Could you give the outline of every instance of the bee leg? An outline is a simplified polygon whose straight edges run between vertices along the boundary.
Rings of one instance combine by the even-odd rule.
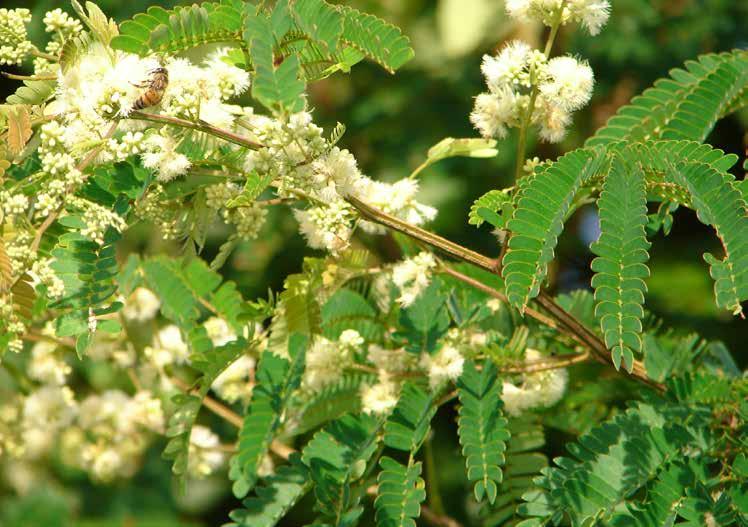
[[[131,82],[129,83],[135,87],[142,89],[149,87],[149,83],[148,82],[140,83],[135,83]]]

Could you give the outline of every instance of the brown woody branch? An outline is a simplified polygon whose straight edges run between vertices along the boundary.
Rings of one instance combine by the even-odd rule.
[[[359,211],[364,218],[384,226],[429,245],[448,255],[494,273],[500,273],[500,261],[485,256],[421,228],[394,217],[354,197],[349,197],[348,201]],[[526,308],[525,313],[541,322],[566,334],[591,351],[593,357],[600,362],[612,365],[612,358],[604,342],[572,314],[565,310],[551,297],[544,291],[534,300],[551,315],[552,323],[548,325],[548,317]],[[442,271],[503,301],[508,300],[500,292],[492,293],[493,289],[467,276],[443,266]],[[635,361],[631,373],[636,379],[662,391],[664,386],[649,379],[641,361]]]

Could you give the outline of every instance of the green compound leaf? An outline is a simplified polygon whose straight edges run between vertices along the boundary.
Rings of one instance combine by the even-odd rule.
[[[682,458],[681,450],[705,433],[704,429],[709,425],[710,413],[709,409],[692,405],[672,404],[659,400],[657,405],[642,404],[614,417],[580,438],[578,442],[569,444],[570,457],[561,457],[554,460],[556,466],[545,471],[542,477],[536,480],[542,490],[529,492],[523,497],[526,502],[519,509],[523,515],[535,517],[526,525],[541,525],[552,519],[555,523],[565,515],[574,527],[605,523],[623,502],[644,487],[672,462],[679,462]]]
[[[635,353],[640,353],[642,349],[641,338],[644,297],[646,286],[644,279],[650,275],[646,264],[649,258],[648,250],[651,244],[646,240],[647,207],[644,174],[640,166],[626,164],[620,156],[614,156],[610,170],[606,178],[598,201],[601,235],[590,248],[597,256],[590,265],[595,274],[592,280],[596,300],[595,315],[599,321],[607,347],[611,350],[614,364],[618,369],[622,362],[627,371],[632,372]]]
[[[157,6],[150,7],[146,12],[135,15],[132,19],[120,23],[120,34],[111,39],[111,46],[116,49],[145,56],[152,52],[175,54],[204,44],[217,43],[241,43],[242,2],[225,0],[221,2],[206,2],[200,5],[181,6],[169,11]]]
[[[317,43],[323,45],[323,51],[329,54],[335,52],[338,41],[343,31],[343,16],[337,8],[328,4],[322,0],[296,0],[292,5],[296,23],[302,31]]]
[[[505,461],[506,442],[510,437],[507,420],[503,417],[501,397],[502,386],[495,363],[487,360],[483,364],[482,371],[478,371],[472,360],[465,363],[462,374],[458,381],[458,395],[461,405],[459,410],[458,431],[462,452],[465,458],[468,480],[474,482],[474,492],[476,500],[480,502],[486,497],[491,505],[495,502],[498,492],[498,486],[502,481],[501,467]]]
[[[507,190],[491,190],[476,200],[471,207],[468,220],[469,224],[480,227],[485,221],[497,228],[503,229],[506,228],[507,218],[511,216],[512,210],[511,206],[512,202],[511,196]]]
[[[298,112],[304,107],[304,100],[302,96],[305,89],[305,83],[301,75],[299,56],[295,55],[284,57],[280,64],[276,66],[274,52],[274,37],[272,24],[270,19],[259,14],[246,17],[243,33],[244,39],[249,48],[255,71],[252,87],[252,96],[273,112]]]
[[[414,453],[419,449],[429,430],[430,422],[437,410],[431,395],[414,384],[408,383],[403,388],[398,403],[386,423],[384,441],[387,446],[393,448]]]
[[[205,262],[196,258],[187,260],[181,259],[171,259],[163,256],[145,260],[142,264],[145,280],[150,289],[156,292],[162,302],[161,313],[188,332],[192,328],[200,315],[201,305],[206,302],[238,332],[245,326],[240,320],[244,309],[244,301],[233,282],[222,283],[222,276],[211,270]]]
[[[414,52],[410,45],[410,40],[401,33],[400,29],[375,16],[363,13],[355,9],[345,6],[339,6],[344,18],[343,41],[361,52],[369,58],[373,60],[392,73],[414,57]]]
[[[380,459],[381,472],[378,477],[378,486],[377,497],[374,504],[376,511],[376,527],[417,527],[414,518],[420,517],[420,505],[424,500],[426,496],[424,481],[420,478],[421,470],[421,463],[410,462],[408,466],[402,465],[390,457],[384,456]]]
[[[503,259],[502,274],[505,280],[506,290],[510,303],[522,311],[530,300],[538,295],[542,283],[547,273],[547,267],[554,257],[554,251],[568,212],[577,193],[585,182],[599,173],[603,168],[606,158],[584,150],[576,150],[562,157],[545,170],[534,175],[520,193],[513,218],[507,224],[512,234],[508,242],[508,248]]]
[[[295,435],[302,434],[334,419],[338,418],[347,413],[357,413],[361,411],[360,389],[363,384],[373,382],[374,376],[370,374],[358,373],[344,375],[340,380],[323,388],[309,397],[297,411],[298,419],[298,424],[289,432]]]
[[[707,137],[717,120],[727,114],[735,111],[747,101],[742,92],[748,80],[748,54],[744,51],[735,51],[730,53],[701,55],[697,61],[688,61],[683,69],[675,69],[670,72],[670,77],[658,80],[654,85],[632,100],[631,104],[623,107],[591,138],[586,142],[586,146],[605,145],[622,140],[633,142],[659,139],[685,139],[702,141]]]
[[[290,464],[279,467],[274,474],[265,479],[262,486],[257,488],[256,495],[243,500],[243,508],[234,510],[229,515],[233,523],[228,524],[228,527],[273,527],[313,486],[306,467],[299,458],[298,454],[294,454],[289,460]]]
[[[205,329],[201,327],[195,327],[188,336],[191,352],[190,358],[192,366],[201,374],[193,384],[193,391],[189,393],[180,393],[173,397],[172,402],[177,407],[169,420],[165,436],[170,438],[163,452],[164,458],[173,460],[172,472],[181,477],[187,472],[189,461],[190,436],[205,397],[214,381],[223,371],[246,351],[248,343],[242,339],[227,344],[218,348],[214,349]],[[180,482],[184,484],[184,478]]]
[[[358,506],[360,498],[351,492],[350,484],[363,474],[369,460],[377,448],[379,440],[379,432],[382,422],[374,416],[360,415],[347,415],[329,424],[316,434],[303,450],[302,459],[309,469],[311,478],[314,482],[314,491],[317,499],[316,507],[324,516],[336,524],[353,508]]]
[[[298,334],[290,334],[288,348],[289,361],[266,350],[262,355],[256,376],[256,383],[243,425],[239,434],[238,451],[231,461],[229,476],[234,482],[233,490],[236,497],[243,497],[253,488],[258,479],[257,470],[268,450],[282,421],[282,415],[294,391],[299,387],[304,368],[307,340],[306,336]]]
[[[699,163],[685,164],[681,163],[670,173],[673,180],[684,187],[689,191],[693,205],[701,222],[714,228],[722,244],[724,251],[724,258],[720,259],[708,253],[703,256],[710,265],[710,273],[715,282],[714,288],[717,306],[730,310],[736,315],[742,315],[743,311],[740,303],[748,298],[748,209],[741,193],[736,189],[730,176],[708,165]]]

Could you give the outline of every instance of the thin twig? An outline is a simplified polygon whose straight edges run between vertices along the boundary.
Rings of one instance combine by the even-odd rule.
[[[163,124],[171,125],[204,132],[241,146],[254,150],[262,149],[265,146],[233,132],[213,126],[206,122],[202,121],[195,122],[169,116],[138,111],[131,111],[128,116],[129,119],[140,120]]]
[[[508,305],[509,305],[508,298],[501,292],[477,280],[447,266],[441,266],[440,271],[453,277],[495,298]],[[539,312],[531,308],[526,308],[525,313],[529,316],[537,320],[543,324],[553,329],[559,329],[558,325],[554,320]]]
[[[223,404],[208,396],[203,397],[203,403],[206,408],[238,429],[241,430],[244,418]],[[283,459],[288,459],[291,454],[295,452],[293,448],[274,440],[270,446],[271,451],[276,455]],[[185,391],[190,390],[190,386],[184,381],[172,376],[171,380],[176,386]],[[198,393],[193,388],[192,393]]]
[[[4,77],[14,80],[29,81],[42,81],[57,80],[57,75],[42,75],[28,76],[15,74],[7,72],[0,72]]]
[[[449,516],[436,514],[429,506],[421,506],[422,518],[430,524],[436,527],[462,527],[462,524]]]
[[[395,230],[412,238],[423,242],[460,260],[467,262],[493,273],[499,273],[499,261],[485,256],[416,226],[392,216],[353,197],[349,197],[348,201],[367,219]],[[612,365],[613,361],[604,342],[573,315],[562,308],[546,293],[541,291],[535,299],[555,320],[555,328],[566,333],[575,340],[591,350],[595,358],[601,362]],[[640,361],[635,361],[631,374],[637,379],[659,390],[664,390],[664,385],[650,380],[643,365]],[[523,311],[534,318],[537,312],[531,314],[526,307]]]
[[[462,246],[426,230],[408,223],[400,219],[390,215],[350,195],[347,200],[359,211],[364,218],[421,241],[454,257],[495,273],[497,261]]]

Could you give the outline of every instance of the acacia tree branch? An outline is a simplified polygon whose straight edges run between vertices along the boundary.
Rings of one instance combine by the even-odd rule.
[[[148,121],[161,124],[177,126],[207,133],[238,145],[246,147],[253,150],[257,150],[265,146],[233,132],[216,127],[204,121],[191,121],[161,114],[156,114],[139,111],[131,111],[128,116],[129,119]]]
[[[348,201],[359,211],[364,218],[399,232],[407,236],[425,243],[455,258],[472,264],[493,273],[499,273],[500,261],[487,257],[428,231],[392,216],[354,197],[347,197]],[[555,328],[566,333],[591,351],[594,357],[601,362],[612,365],[612,359],[604,342],[572,314],[562,308],[546,292],[541,292],[535,301],[548,311],[555,322]],[[638,380],[659,390],[664,390],[664,385],[650,380],[641,361],[635,361],[631,374]],[[448,273],[474,287],[477,281],[459,273]],[[530,314],[526,307],[525,312],[534,318],[536,313]],[[479,288],[487,293],[487,285]],[[494,297],[505,300],[504,295]]]

